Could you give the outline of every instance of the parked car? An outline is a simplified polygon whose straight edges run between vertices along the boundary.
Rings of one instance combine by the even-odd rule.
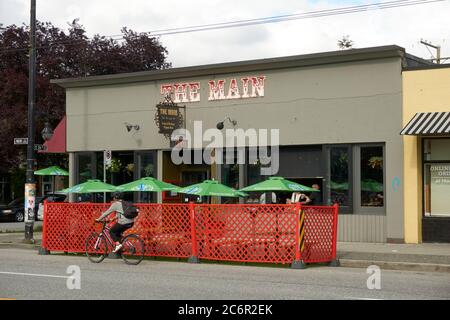
[[[4,205],[0,205],[0,219],[3,220],[19,222],[23,222],[25,218],[24,211],[24,209],[25,201],[23,197],[14,200],[9,203],[10,204]],[[37,213],[38,207],[38,203],[45,197],[41,197],[37,196],[35,200],[35,213]]]
[[[44,201],[45,200],[47,200],[49,202],[63,202],[66,200],[66,196],[65,194],[61,194],[49,193],[42,197],[38,203],[37,218],[37,220],[43,221]]]
[[[0,218],[3,220],[22,222],[24,221],[24,198],[17,198],[10,202],[9,204],[0,206]]]

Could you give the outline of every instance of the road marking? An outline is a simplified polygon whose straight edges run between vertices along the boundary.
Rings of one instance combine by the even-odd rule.
[[[14,298],[0,298],[0,300],[17,300]]]
[[[382,300],[384,299],[372,298],[360,298],[350,297],[346,297],[346,299],[361,300]]]
[[[0,270],[0,274],[17,275],[29,276],[40,277],[57,278],[63,278],[67,279],[70,277],[66,276],[51,275],[43,274],[37,274],[25,273],[7,272],[1,272]]]

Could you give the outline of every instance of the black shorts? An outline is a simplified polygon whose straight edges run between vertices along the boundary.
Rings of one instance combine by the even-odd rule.
[[[110,232],[112,238],[115,242],[119,242],[121,241],[123,232],[124,232],[129,229],[135,224],[133,223],[123,225],[118,223],[115,224],[115,225],[111,227]]]

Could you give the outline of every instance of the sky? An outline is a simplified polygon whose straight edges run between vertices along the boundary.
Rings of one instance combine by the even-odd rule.
[[[407,52],[429,60],[437,52],[419,43],[423,39],[441,47],[441,57],[450,57],[450,0],[446,1],[403,7],[316,18],[287,21],[236,28],[161,36],[160,41],[168,50],[168,61],[175,67],[179,67],[296,55],[338,50],[337,41],[347,34],[354,43],[354,48],[360,48],[394,44],[405,48]],[[169,28],[173,28],[308,12],[327,9],[382,2],[387,0],[233,0],[224,1],[212,0],[180,1],[173,0],[37,0],[37,20],[48,21],[61,28],[67,29],[67,23],[78,17],[89,35],[98,34],[107,36],[120,34],[121,27],[127,27],[138,32],[145,32]],[[4,25],[29,23],[30,0],[0,0],[0,23]]]

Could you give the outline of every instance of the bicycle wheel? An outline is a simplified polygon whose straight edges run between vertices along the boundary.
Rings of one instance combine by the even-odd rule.
[[[121,255],[126,264],[135,265],[139,264],[143,259],[144,257],[144,243],[140,237],[134,234],[130,234],[124,238],[122,242],[123,246],[121,249]]]
[[[98,263],[102,262],[105,258],[107,254],[107,249],[108,249],[106,240],[104,236],[94,232],[86,239],[86,254],[89,260],[94,263]]]

